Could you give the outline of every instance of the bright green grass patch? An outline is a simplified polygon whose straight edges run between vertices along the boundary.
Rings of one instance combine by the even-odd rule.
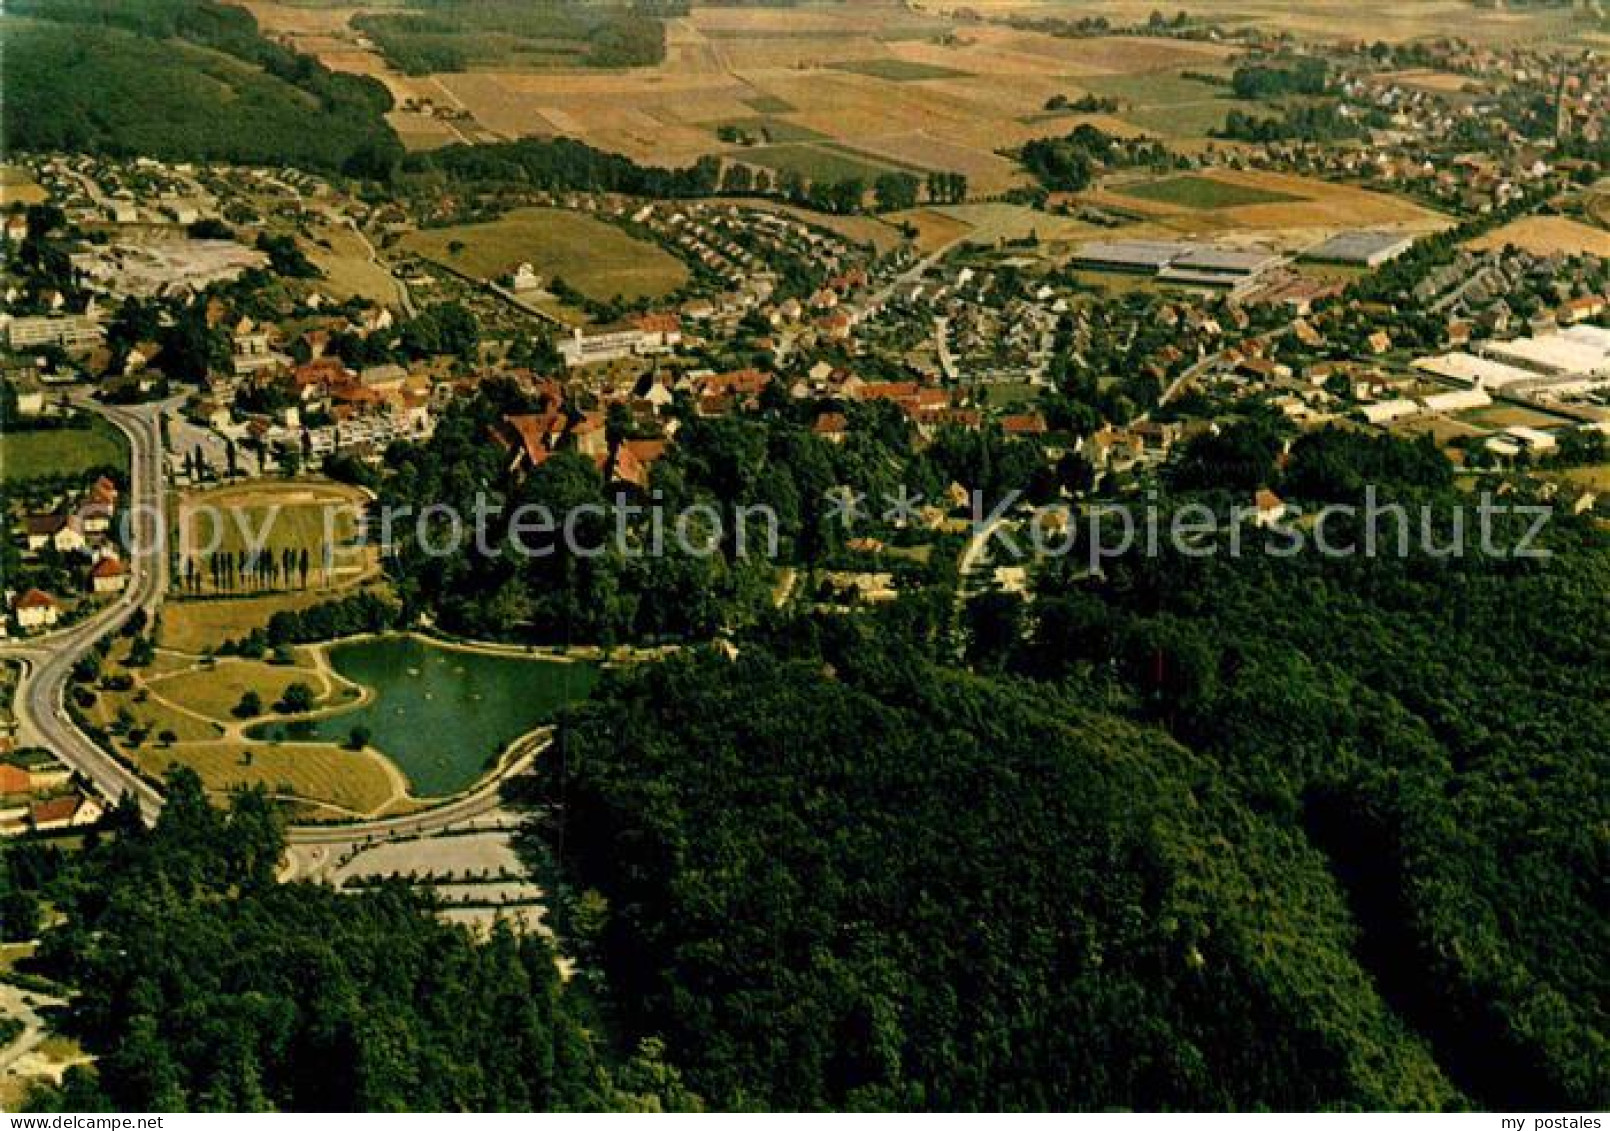
[[[100,417],[91,417],[87,428],[57,429],[0,433],[0,482],[13,482],[37,476],[56,475],[81,475],[98,468],[109,467],[126,470],[128,459],[126,440],[117,429]]]
[[[1200,210],[1212,210],[1262,204],[1298,202],[1306,198],[1289,194],[1221,181],[1189,174],[1126,186],[1113,190],[1119,195]]]
[[[931,79],[970,77],[968,72],[931,64],[897,59],[848,60],[831,64],[832,69],[898,82],[921,81]]]
[[[746,163],[764,166],[779,172],[795,172],[809,180],[829,182],[858,179],[870,182],[877,177],[894,169],[894,165],[855,157],[846,152],[830,148],[824,145],[794,143],[752,148],[744,151],[742,158]]]

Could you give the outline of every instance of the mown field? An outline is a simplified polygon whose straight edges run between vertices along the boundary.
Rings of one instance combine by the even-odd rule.
[[[367,815],[385,809],[398,795],[396,777],[376,754],[317,744],[268,744],[221,741],[166,748],[149,746],[138,752],[137,759],[142,769],[159,776],[177,764],[196,771],[209,791],[222,795],[237,788],[261,785],[271,793],[328,803],[351,813]]]
[[[1126,196],[1196,209],[1209,210],[1240,207],[1250,205],[1295,202],[1306,198],[1245,184],[1239,184],[1204,176],[1182,175],[1125,187],[1121,192]]]
[[[40,203],[47,199],[48,195],[26,168],[10,165],[0,165],[0,205],[9,207],[14,204],[30,205]]]
[[[532,208],[515,210],[496,221],[416,231],[402,238],[402,249],[476,278],[491,279],[511,272],[526,261],[547,280],[558,277],[587,296],[602,301],[619,296],[629,299],[663,296],[685,285],[690,275],[679,259],[657,246],[637,239],[611,224],[565,210]]]
[[[186,495],[177,508],[175,543],[182,559],[195,560],[204,592],[213,591],[212,579],[206,563],[211,555],[239,555],[257,549],[278,563],[280,553],[288,551],[299,559],[304,550],[309,558],[308,588],[329,588],[349,583],[364,575],[372,563],[372,553],[353,546],[366,497],[354,488],[334,483],[261,481],[229,486]],[[277,588],[301,588],[300,572],[275,582]],[[250,588],[240,583],[231,592]],[[186,572],[182,567],[176,580],[182,580]]]
[[[211,718],[227,726],[248,720],[238,718],[232,713],[248,690],[259,695],[266,718],[291,684],[301,682],[314,689],[320,707],[341,701],[342,696],[320,670],[303,662],[293,666],[235,658],[225,658],[180,673],[154,677],[147,681],[148,688],[160,697],[188,710]]]
[[[169,600],[163,605],[157,640],[162,647],[192,654],[199,654],[265,627],[274,613],[301,611],[332,599],[330,591],[311,590],[230,598]]]
[[[85,428],[0,432],[0,483],[47,475],[80,475],[100,467],[126,468],[128,461],[127,443],[120,431],[96,415]]]

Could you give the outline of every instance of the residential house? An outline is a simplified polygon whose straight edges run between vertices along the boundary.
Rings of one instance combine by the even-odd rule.
[[[61,606],[52,596],[37,589],[30,589],[13,600],[13,612],[20,627],[26,630],[52,627],[59,621]]]
[[[99,560],[89,571],[89,583],[91,591],[97,595],[108,595],[121,592],[128,582],[128,571],[123,562],[117,558],[109,556]]]
[[[65,796],[34,803],[29,809],[29,822],[36,831],[45,832],[81,827],[93,824],[99,820],[104,812],[103,808],[97,801],[79,794],[70,794]]]

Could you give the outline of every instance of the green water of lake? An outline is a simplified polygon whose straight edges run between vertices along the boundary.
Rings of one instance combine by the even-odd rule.
[[[389,756],[407,776],[416,796],[438,796],[459,791],[481,777],[504,744],[552,719],[564,704],[587,696],[598,676],[592,665],[462,651],[409,636],[391,636],[335,645],[328,653],[337,673],[376,692],[367,705],[311,721],[263,724],[248,731],[250,737],[272,741],[346,742],[353,728],[363,726],[371,731],[371,744]]]

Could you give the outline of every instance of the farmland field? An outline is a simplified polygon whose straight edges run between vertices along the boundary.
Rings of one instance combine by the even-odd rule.
[[[768,143],[804,142],[823,140],[827,135],[786,119],[774,116],[759,116],[715,123],[713,129],[718,132],[729,129],[737,131],[741,134]]]
[[[1509,245],[1540,255],[1589,253],[1610,259],[1610,233],[1581,222],[1560,216],[1536,216],[1518,219],[1485,234],[1470,242],[1468,246],[1481,250],[1502,248]]]
[[[930,79],[966,77],[966,72],[932,64],[895,58],[860,61],[850,61],[832,64],[835,69],[896,82],[910,82]]]
[[[1445,35],[1455,26],[1462,38],[1483,43],[1573,39],[1587,43],[1592,23],[1577,19],[1568,7],[1520,9],[1506,6],[1476,7],[1464,0],[1423,0],[1409,5],[1396,0],[1310,0],[1298,5],[1285,0],[1237,0],[1232,4],[1193,7],[1191,12],[1231,28],[1253,26],[1306,38],[1354,40],[1362,37],[1394,43]],[[929,7],[941,13],[967,8],[991,18],[1014,14],[1037,17],[1105,17],[1115,24],[1141,25],[1158,6],[1150,0],[938,0]]]
[[[80,475],[100,467],[127,468],[127,441],[117,429],[98,416],[92,416],[87,428],[10,431],[0,434],[0,483],[47,475]]]
[[[814,144],[785,144],[750,148],[737,156],[746,163],[765,167],[781,173],[794,172],[809,180],[837,181],[858,178],[869,183],[877,177],[893,170],[897,166],[862,159],[842,151]]]
[[[1202,176],[1182,175],[1125,187],[1121,190],[1123,195],[1203,210],[1212,210],[1260,204],[1286,203],[1307,199],[1289,194]]]
[[[476,278],[491,279],[511,272],[526,261],[545,279],[559,278],[593,299],[658,297],[671,293],[686,283],[690,275],[679,259],[655,245],[638,240],[612,225],[578,213],[555,209],[531,208],[515,210],[495,221],[416,231],[403,238],[402,249]]]
[[[1143,218],[1147,222],[1134,235],[1221,237],[1255,234],[1259,242],[1284,250],[1300,249],[1331,233],[1365,227],[1387,228],[1409,232],[1429,232],[1448,227],[1447,218],[1412,201],[1384,193],[1294,175],[1260,171],[1221,170],[1191,176],[1190,180],[1208,180],[1224,188],[1210,190],[1219,195],[1241,191],[1256,193],[1264,200],[1209,208],[1147,197],[1148,187],[1157,183],[1156,179],[1109,185],[1082,195],[1089,202]],[[1269,200],[1268,195],[1286,198]],[[1164,190],[1165,197],[1176,190]]]

